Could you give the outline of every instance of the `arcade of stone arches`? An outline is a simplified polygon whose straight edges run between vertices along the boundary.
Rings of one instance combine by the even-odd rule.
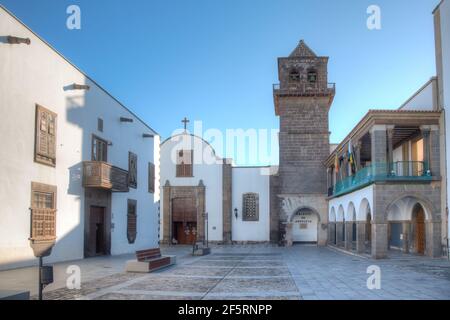
[[[387,245],[388,252],[396,251],[406,253],[412,253],[422,255],[432,255],[427,249],[432,247],[433,235],[431,209],[426,202],[414,196],[405,196],[391,203],[381,219],[377,219],[378,223],[382,222],[388,225],[386,234],[379,234],[379,237],[387,237]],[[377,242],[372,226],[375,221],[371,202],[368,199],[364,198],[356,203],[352,202],[335,206],[330,206],[329,217],[329,244],[359,253],[373,254],[374,250],[373,242]]]

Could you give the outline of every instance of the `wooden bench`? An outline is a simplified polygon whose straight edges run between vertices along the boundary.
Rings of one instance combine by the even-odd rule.
[[[176,256],[162,256],[161,253],[160,248],[152,248],[150,249],[136,251],[136,260],[131,260],[127,261],[126,267],[126,271],[129,272],[147,273],[172,265],[176,263]]]

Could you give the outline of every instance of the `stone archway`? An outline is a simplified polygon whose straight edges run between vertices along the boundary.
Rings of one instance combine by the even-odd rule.
[[[319,229],[320,221],[320,217],[318,213],[313,209],[308,207],[303,207],[296,210],[290,218],[291,229],[292,243],[312,243],[317,244],[318,240]]]
[[[441,256],[440,228],[441,226],[440,216],[437,214],[438,210],[432,202],[420,195],[411,194],[413,195],[405,195],[397,198],[388,205],[386,211],[386,221],[388,225],[387,242],[389,248],[399,249],[405,253],[412,253],[434,257]],[[392,246],[393,242],[397,246]]]

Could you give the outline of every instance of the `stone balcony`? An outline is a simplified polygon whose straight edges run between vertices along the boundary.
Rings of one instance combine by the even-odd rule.
[[[114,166],[108,163],[99,161],[84,161],[83,164],[83,187],[88,188],[97,188],[101,189],[110,190],[114,192],[129,192],[128,183],[128,171]]]

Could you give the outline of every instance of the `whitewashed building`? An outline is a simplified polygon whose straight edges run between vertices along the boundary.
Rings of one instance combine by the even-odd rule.
[[[138,249],[158,246],[158,185],[159,137],[155,131],[5,9],[0,6],[0,113],[2,120],[0,131],[2,142],[0,161],[2,172],[0,180],[0,269],[4,269],[30,265],[36,262],[31,244],[36,252],[45,252],[54,243],[52,251],[46,262],[72,260],[95,255],[131,253]]]
[[[450,102],[450,0],[442,0],[433,12],[434,16],[435,35],[436,55],[436,61],[438,85],[439,108],[447,111],[444,113],[445,119],[445,134],[447,138],[450,133],[450,117],[448,109]],[[446,171],[449,172],[450,168],[450,147],[448,139],[446,139]],[[450,198],[450,189],[448,186],[448,178],[447,176],[446,198],[446,208],[448,208],[448,203]],[[447,225],[447,240],[446,242],[447,248],[449,243],[448,238],[450,238],[450,226]],[[446,211],[447,219],[448,221],[448,209]]]
[[[161,159],[160,177],[161,185],[161,232],[160,236],[162,244],[191,244],[197,241],[207,240],[214,243],[258,243],[270,241],[270,177],[267,173],[268,167],[233,167],[231,159],[223,159],[218,156],[211,145],[200,137],[185,132],[173,136],[162,142],[160,149]]]

